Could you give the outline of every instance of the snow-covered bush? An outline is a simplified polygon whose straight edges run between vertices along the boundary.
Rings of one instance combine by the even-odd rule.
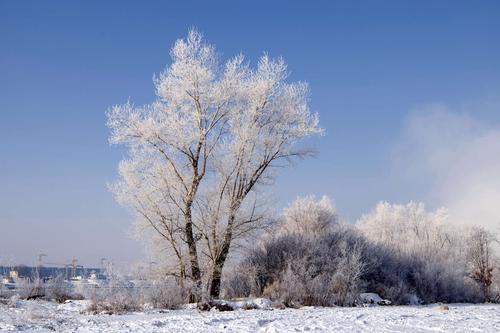
[[[45,296],[45,287],[43,282],[41,279],[37,278],[32,281],[32,280],[25,278],[17,278],[15,282],[16,282],[16,288],[15,292],[20,298],[25,299],[33,299]]]
[[[156,279],[143,281],[142,287],[139,288],[145,304],[150,304],[153,308],[168,309],[173,309],[186,302],[188,298],[188,291],[180,287],[173,277],[164,277]]]
[[[107,285],[100,287],[96,287],[92,288],[89,298],[91,302],[87,308],[87,312],[92,314],[107,313],[107,314],[122,313],[139,310],[142,308],[142,296],[139,288],[134,288],[126,279],[112,275]]]
[[[174,309],[187,302],[190,290],[180,287],[177,279],[172,276],[161,275],[159,270],[154,272],[150,270],[146,274],[136,275],[134,280],[118,276],[111,276],[107,284],[100,286],[93,286],[85,292],[86,296],[91,302],[86,312],[95,314],[100,313],[122,313],[136,310],[157,308],[158,309]]]
[[[411,203],[404,205],[390,204],[386,202],[380,202],[370,214],[363,215],[358,224],[359,229],[375,248],[372,255],[377,259],[365,279],[368,283],[368,287],[381,293],[383,297],[389,298],[396,303],[408,303],[415,295],[425,302],[475,302],[480,300],[478,289],[467,277],[467,261],[465,256],[463,231],[459,228],[452,228],[448,221],[444,208],[430,213],[426,211],[423,204]]]
[[[80,300],[85,297],[80,293],[75,292],[71,287],[69,283],[65,281],[63,275],[58,275],[47,282],[45,287],[46,291],[46,297],[54,300],[60,303],[64,303],[67,300]]]
[[[96,292],[89,305],[86,312],[93,314],[99,314],[103,313],[108,314],[114,314],[140,310],[141,308],[141,304],[138,296],[133,289],[120,289],[116,288],[112,290],[107,290],[104,292]]]
[[[223,297],[227,299],[239,298],[243,297],[260,295],[263,287],[259,284],[260,280],[258,279],[248,278],[257,276],[256,267],[251,265],[241,266],[239,264],[237,269],[234,268],[228,272],[224,275],[223,284]]]
[[[248,253],[235,272],[229,273],[225,285],[227,295],[234,297],[263,295],[274,300],[280,300],[287,305],[353,305],[358,303],[360,293],[375,293],[395,304],[415,304],[437,302],[481,302],[481,290],[469,276],[463,234],[460,230],[451,228],[444,210],[428,213],[422,204],[394,205],[381,202],[371,214],[364,215],[357,226],[339,224],[334,217],[326,220],[324,216],[336,216],[325,201],[320,205],[310,198],[296,200],[285,212],[284,221],[257,247]],[[333,214],[317,214],[326,210]],[[307,216],[308,208],[313,212]]]
[[[366,268],[363,259],[365,243],[352,227],[339,224],[336,210],[331,200],[325,196],[317,202],[313,196],[296,199],[284,212],[282,221],[271,231],[272,235],[263,242],[262,246],[251,251],[235,273],[226,280],[226,294],[234,297],[251,295],[268,297],[272,299],[282,301],[286,306],[307,305],[351,305],[355,303],[361,282],[360,278]]]
[[[244,277],[240,274],[232,277],[240,280],[238,284],[245,287],[241,291],[252,290],[252,295],[268,297],[273,300],[280,300],[289,306],[302,305],[319,305],[323,306],[340,305],[354,305],[361,285],[361,277],[365,269],[363,258],[365,242],[350,227],[338,225],[333,231],[322,236],[318,235],[311,237],[297,233],[280,235],[267,239],[260,248],[253,249],[237,269],[248,274]],[[235,281],[228,281],[228,285],[236,285]],[[234,296],[249,296],[242,294]]]

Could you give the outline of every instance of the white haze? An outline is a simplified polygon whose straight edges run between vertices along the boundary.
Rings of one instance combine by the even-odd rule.
[[[499,231],[500,223],[500,123],[492,117],[472,110],[462,111],[455,111],[444,105],[433,105],[415,109],[407,119],[402,135],[395,151],[395,171],[399,169],[408,185],[419,187],[424,192],[423,199],[432,205],[447,207],[451,222],[483,225],[494,231]]]

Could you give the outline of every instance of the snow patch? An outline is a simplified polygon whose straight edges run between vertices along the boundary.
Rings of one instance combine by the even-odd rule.
[[[378,294],[372,293],[364,293],[360,294],[360,299],[362,303],[367,304],[386,305],[390,305],[391,301],[384,299],[381,298]]]

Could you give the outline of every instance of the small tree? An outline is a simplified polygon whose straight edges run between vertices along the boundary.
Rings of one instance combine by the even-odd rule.
[[[495,257],[492,249],[492,245],[495,240],[494,235],[486,230],[485,228],[478,226],[471,229],[467,239],[467,257],[471,267],[470,277],[479,285],[483,293],[484,301],[489,301],[490,297],[490,287],[493,282],[493,274]]]

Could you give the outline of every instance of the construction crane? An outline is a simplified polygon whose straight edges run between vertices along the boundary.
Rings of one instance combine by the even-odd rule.
[[[41,278],[40,273],[41,275],[41,271],[42,265],[43,257],[47,257],[47,255],[43,253],[40,253],[38,257],[38,265],[36,269],[36,276],[39,278]]]
[[[43,257],[47,257],[47,254],[41,253],[40,253],[38,257],[38,266],[42,266]]]
[[[71,262],[72,272],[71,270],[72,274],[71,272],[71,278],[74,278],[76,275],[76,269],[77,265],[76,265],[78,261],[76,258],[73,258]]]
[[[44,261],[44,258],[49,256],[43,252],[38,255],[36,268],[35,272],[39,278],[42,270],[42,267],[47,266],[60,267],[64,269],[64,274],[66,279],[69,280],[76,277],[78,270],[81,270],[84,276],[86,272],[84,265],[78,265],[78,260],[73,257],[70,263],[66,263],[50,262]],[[113,264],[106,258],[101,258],[101,266],[105,268],[105,262],[107,266],[108,265]]]

